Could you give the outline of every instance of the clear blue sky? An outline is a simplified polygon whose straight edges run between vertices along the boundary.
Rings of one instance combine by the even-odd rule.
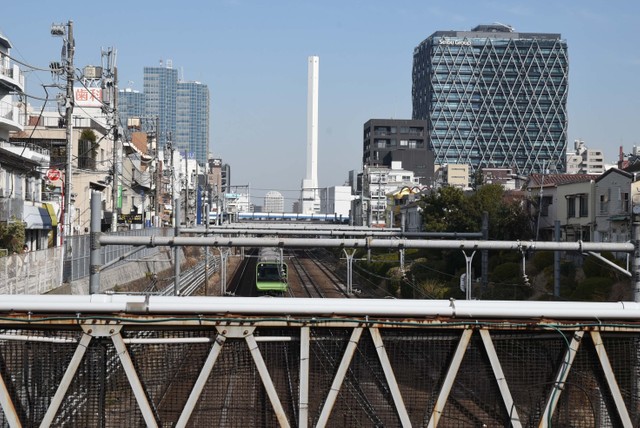
[[[76,67],[99,63],[101,47],[114,47],[118,53],[119,86],[142,90],[142,67],[158,65],[160,60],[171,59],[185,80],[197,80],[207,84],[211,94],[211,152],[232,166],[232,184],[250,184],[254,197],[276,189],[286,195],[286,209],[296,197],[305,173],[307,56],[320,56],[319,141],[319,181],[321,186],[342,185],[349,170],[361,168],[362,125],[370,118],[411,118],[411,76],[413,48],[436,30],[467,30],[476,25],[497,22],[512,25],[517,31],[560,33],[568,43],[570,61],[568,146],[580,137],[591,147],[605,150],[607,161],[615,161],[621,144],[628,153],[640,140],[637,124],[640,120],[640,53],[637,30],[640,14],[639,1],[448,1],[250,0],[89,2],[71,1],[52,2],[40,0],[23,3],[15,1],[3,3],[0,31],[13,42],[13,56],[41,68],[60,57],[61,39],[50,36],[50,24],[73,20],[76,43]],[[52,81],[48,73],[30,73],[27,92],[41,95],[40,85]]]

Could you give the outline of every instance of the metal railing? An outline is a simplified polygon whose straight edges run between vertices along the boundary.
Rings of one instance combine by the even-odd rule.
[[[4,357],[0,380],[0,424],[12,426],[221,426],[271,426],[326,427],[396,426],[631,427],[640,426],[640,388],[636,379],[640,368],[640,304],[634,303],[529,302],[418,300],[366,300],[95,295],[91,296],[1,296],[0,301],[0,354]]]

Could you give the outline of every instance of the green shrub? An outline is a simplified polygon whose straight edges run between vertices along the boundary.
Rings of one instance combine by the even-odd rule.
[[[543,271],[545,267],[549,266],[553,266],[554,260],[554,253],[550,251],[539,251],[534,254],[532,261],[535,268],[537,272]]]
[[[603,261],[599,260],[595,257],[590,256],[585,259],[583,266],[584,273],[586,277],[611,277],[616,273],[611,267],[606,265]],[[616,262],[615,258],[610,252],[605,252],[600,255],[610,261]]]
[[[571,300],[590,301],[606,301],[610,293],[613,282],[611,278],[605,277],[590,277],[580,282],[571,296]]]
[[[522,277],[521,266],[520,264],[512,262],[508,262],[500,265],[495,268],[491,273],[490,278],[491,281],[497,283],[503,282],[507,282],[511,283],[520,281]]]

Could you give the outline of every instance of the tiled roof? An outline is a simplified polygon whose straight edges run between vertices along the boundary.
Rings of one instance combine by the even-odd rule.
[[[592,180],[595,180],[601,175],[597,174],[542,174],[539,173],[530,175],[527,187],[540,187],[541,185],[544,187],[555,187],[559,185],[584,182],[588,182]]]

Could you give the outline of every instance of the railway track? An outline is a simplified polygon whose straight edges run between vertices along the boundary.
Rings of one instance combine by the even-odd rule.
[[[317,257],[313,250],[297,250],[290,253],[289,261],[290,269],[289,282],[293,297],[330,298],[348,298],[353,297],[346,294],[346,290],[342,281],[324,262]]]
[[[299,288],[306,294],[304,297],[317,298],[323,298],[325,297],[320,287],[312,276],[308,269],[304,267],[301,260],[296,257],[292,257],[289,262],[290,272],[289,271],[290,290],[293,290],[291,270],[295,271],[295,275],[298,277],[300,286]],[[295,297],[302,297],[300,296],[294,296]]]

